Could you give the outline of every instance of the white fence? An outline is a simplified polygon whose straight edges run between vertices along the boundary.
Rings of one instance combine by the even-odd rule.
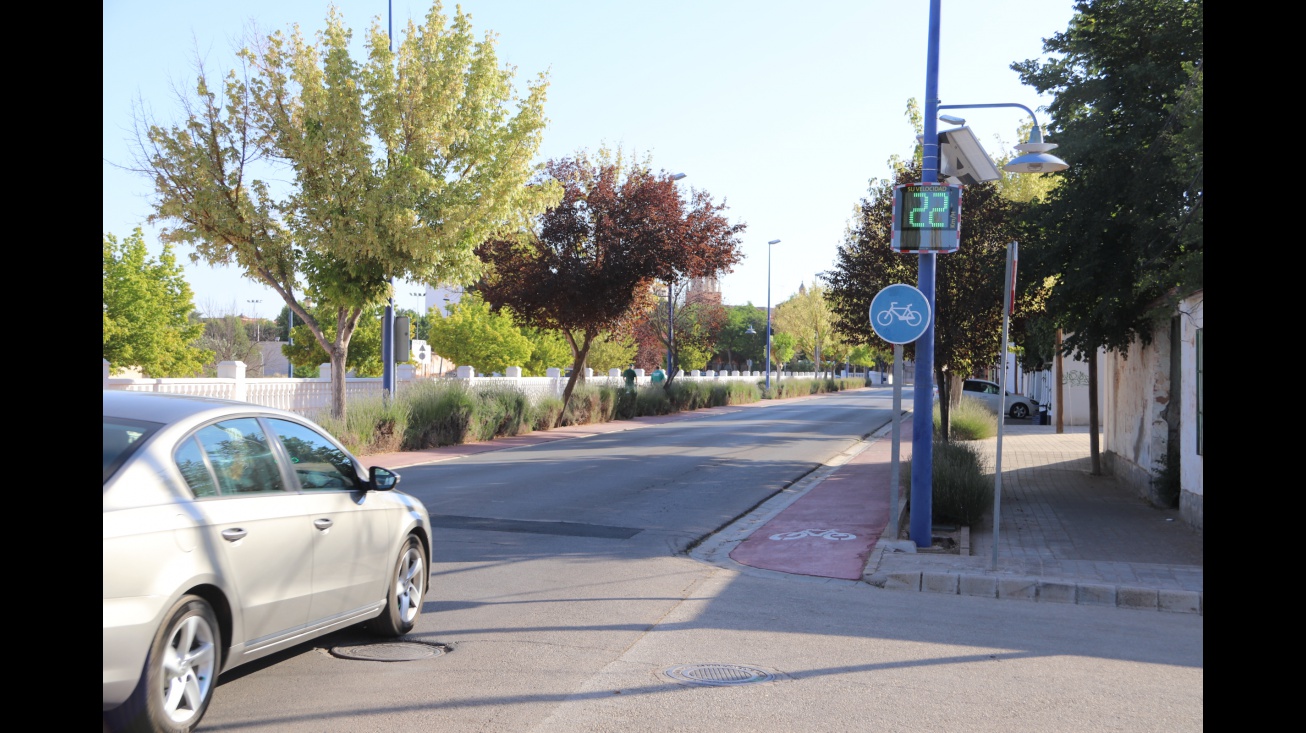
[[[246,364],[238,361],[219,362],[217,378],[138,378],[110,377],[110,364],[102,359],[103,389],[169,393],[230,399],[307,414],[330,406],[330,364],[321,364],[318,378],[246,378]],[[542,396],[562,396],[568,380],[559,369],[549,368],[546,377],[522,377],[520,367],[508,367],[506,376],[475,376],[471,366],[458,367],[457,380],[476,386],[509,386],[535,398]],[[675,379],[689,381],[730,381],[757,382],[767,379],[764,372],[720,372],[695,370],[686,375],[682,370]],[[382,378],[346,377],[346,400],[383,394]],[[397,366],[396,394],[401,394],[416,383],[440,381],[440,378],[415,377],[413,365],[401,364]],[[586,369],[585,384],[625,385],[620,369],[611,369],[606,376],[595,376],[592,369]],[[770,379],[817,378],[815,373],[773,372]],[[636,385],[648,385],[651,380],[642,369],[637,369]],[[880,374],[872,372],[869,378],[878,383]]]

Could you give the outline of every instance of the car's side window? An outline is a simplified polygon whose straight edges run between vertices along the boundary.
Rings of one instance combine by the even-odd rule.
[[[997,386],[993,385],[984,385],[984,391],[985,393],[994,395],[998,394],[998,390]]]
[[[268,438],[255,418],[239,418],[223,421],[203,428],[195,434],[213,466],[221,495],[284,491],[284,486],[279,468],[268,444]]]
[[[204,458],[203,449],[193,436],[180,446],[174,454],[174,459],[179,470],[195,496],[200,498],[218,495],[218,490]]]
[[[357,489],[361,485],[350,457],[326,437],[306,426],[288,420],[270,419],[270,423],[286,449],[302,488],[307,490],[320,489]]]
[[[963,391],[967,391],[976,392],[982,391],[980,386],[976,383],[972,382],[965,382],[963,385]]]

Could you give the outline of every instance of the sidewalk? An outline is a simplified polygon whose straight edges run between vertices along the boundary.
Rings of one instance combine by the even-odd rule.
[[[890,531],[892,443],[889,425],[701,544],[691,554],[707,562],[842,581],[864,582],[879,588],[1042,602],[1069,603],[1182,613],[1203,614],[1203,536],[1181,520],[1177,509],[1156,509],[1109,476],[1092,476],[1088,427],[1068,426],[1059,435],[1054,427],[1010,421],[1003,428],[1002,479],[996,562],[992,511],[975,526],[954,533],[966,554],[916,548],[903,521],[901,533]],[[360,457],[364,464],[400,468],[513,447],[640,428],[647,425],[706,417],[714,411],[765,408],[767,402],[553,430],[512,438],[419,451]],[[911,461],[911,414],[901,422],[900,463]],[[977,442],[990,470],[995,463],[996,437]],[[906,502],[907,488],[899,486],[899,508]]]
[[[1018,423],[1004,425],[1001,494],[996,563],[993,552],[995,541],[991,510],[979,524],[956,533],[965,554],[915,548],[904,520],[900,540],[889,527],[891,440],[887,426],[865,443],[862,451],[771,513],[743,520],[721,534],[730,560],[750,567],[830,578],[857,578],[879,588],[1203,614],[1203,535],[1183,522],[1177,509],[1154,508],[1109,476],[1092,476],[1088,428],[1069,426],[1059,435],[1054,427]],[[911,461],[911,416],[902,422],[901,463]],[[991,471],[996,453],[996,437],[978,443]],[[860,575],[849,572],[858,559],[865,560]],[[900,507],[908,491],[899,487]],[[721,556],[721,547],[704,551]],[[808,537],[793,536],[806,528]]]

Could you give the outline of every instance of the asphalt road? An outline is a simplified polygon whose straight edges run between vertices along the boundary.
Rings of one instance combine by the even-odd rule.
[[[403,488],[424,500],[437,526],[431,594],[408,647],[379,647],[432,653],[409,661],[364,661],[336,657],[331,651],[376,642],[356,629],[333,635],[239,669],[222,679],[201,731],[769,731],[928,730],[1201,731],[1203,716],[1202,617],[1073,605],[1015,604],[994,599],[883,591],[863,583],[715,567],[683,554],[686,548],[841,452],[886,421],[892,392],[886,388],[833,395],[616,433],[478,455],[403,471]]]

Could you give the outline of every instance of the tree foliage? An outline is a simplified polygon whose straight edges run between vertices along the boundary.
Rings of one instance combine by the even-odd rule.
[[[557,198],[554,187],[525,185],[537,168],[532,162],[546,123],[543,113],[546,82],[542,74],[519,99],[512,88],[512,69],[499,67],[492,33],[477,41],[461,8],[450,23],[436,1],[420,27],[410,21],[395,53],[378,18],[367,35],[365,61],[350,57],[351,34],[333,7],[314,44],[297,29],[256,38],[239,54],[245,68],[228,73],[216,93],[201,67],[193,95],[181,97],[182,123],[166,127],[138,117],[137,170],[155,181],[155,221],[165,222],[164,241],[194,245],[193,260],[240,267],[247,277],[273,288],[289,306],[332,363],[332,413],[344,417],[344,367],[354,332],[365,312],[391,295],[393,281],[466,283],[479,276],[480,264],[471,251],[478,242],[514,230]],[[303,294],[332,309],[328,312],[304,307]]]
[[[428,340],[433,351],[457,364],[471,366],[479,373],[505,373],[508,366],[521,366],[528,363],[535,348],[531,340],[519,329],[510,313],[504,310],[493,311],[478,292],[468,292],[458,302],[449,304],[447,316],[440,316],[433,310],[434,317],[429,329]]]
[[[1099,348],[1126,349],[1135,337],[1149,343],[1159,316],[1170,316],[1176,301],[1202,287],[1202,103],[1203,17],[1201,0],[1080,0],[1068,28],[1043,42],[1050,59],[1013,63],[1022,80],[1042,93],[1052,93],[1050,132],[1070,168],[1062,173],[1065,182],[1029,211],[1027,262],[1039,275],[1057,278],[1047,306],[1051,317],[1067,331],[1065,350],[1082,358]]]
[[[196,376],[213,358],[213,353],[196,344],[204,331],[204,325],[193,317],[193,293],[173,252],[173,247],[165,243],[158,259],[149,256],[142,231],[139,226],[121,243],[113,234],[105,233],[103,240],[103,358],[109,361],[111,373],[120,374],[125,368],[138,367],[147,378]]]
[[[383,372],[381,345],[384,308],[379,305],[372,305],[365,309],[358,320],[351,337],[346,360],[343,366],[346,374],[351,373],[357,377],[380,377]],[[332,375],[334,379],[336,368],[307,324],[297,317],[293,330],[293,345],[283,343],[281,350],[294,367],[297,378],[302,373],[316,378],[322,363],[332,364]],[[316,316],[327,339],[334,340],[337,321],[332,320],[338,309],[327,304],[310,303],[305,304],[310,315]]]
[[[594,339],[610,335],[620,337],[629,333],[632,317],[644,311],[652,299],[651,284],[728,272],[741,256],[738,236],[744,229],[744,224],[731,225],[723,215],[726,205],[714,203],[706,192],[693,190],[688,204],[682,199],[670,174],[653,172],[646,164],[626,166],[620,155],[615,159],[602,152],[596,161],[581,152],[576,157],[550,161],[536,183],[541,186],[554,181],[564,189],[561,201],[543,213],[524,236],[491,238],[476,250],[491,269],[478,287],[494,308],[508,307],[521,324],[562,332],[573,353],[573,369],[564,392],[564,405],[568,403]]]
[[[791,335],[798,350],[819,369],[824,360],[823,349],[828,347],[833,327],[832,311],[826,300],[826,289],[817,283],[810,288],[801,285],[799,292],[777,306],[773,320],[775,330]]]
[[[718,334],[713,361],[722,370],[745,370],[749,359],[761,369],[765,359],[764,350],[765,344],[766,314],[765,309],[757,307],[750,302],[743,306],[726,306],[726,320]]]

